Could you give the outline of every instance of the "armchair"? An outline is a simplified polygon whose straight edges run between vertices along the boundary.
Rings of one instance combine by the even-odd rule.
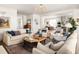
[[[61,41],[55,44],[52,42],[50,42],[47,44],[45,46],[55,51],[57,51],[64,45],[64,41]]]
[[[49,44],[43,45],[40,43],[38,43],[37,48],[33,48],[32,53],[35,54],[55,54],[60,47],[64,44],[64,41],[62,41],[56,44],[54,44],[51,42],[47,43]],[[50,47],[51,47],[51,48],[50,49]]]
[[[40,54],[43,53],[44,54],[45,53],[45,54],[54,54],[57,53],[57,54],[74,54],[79,51],[78,50],[76,51],[76,45],[77,45],[77,33],[76,30],[72,33],[72,35],[71,35],[67,38],[67,40],[65,41],[65,43],[62,41],[54,45],[53,45],[53,43],[50,42],[47,44],[45,46],[40,43],[38,43],[37,48],[33,48],[33,51],[32,51],[33,53],[36,52],[36,54],[40,53]],[[49,45],[52,44],[53,47],[53,50],[49,48]],[[55,48],[57,51],[54,51]],[[58,48],[58,47],[61,47],[61,48]],[[78,46],[77,46],[78,49]],[[40,50],[38,51],[38,50]],[[41,51],[39,52],[39,51]],[[37,51],[37,52],[36,52]],[[37,53],[38,52],[38,53]]]
[[[37,48],[33,48],[32,53],[35,54],[54,54],[56,52],[51,49],[45,46],[40,43],[38,43]]]

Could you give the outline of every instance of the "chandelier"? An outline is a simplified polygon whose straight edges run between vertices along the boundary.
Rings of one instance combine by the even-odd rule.
[[[47,6],[43,4],[38,5],[35,9],[36,13],[42,14],[43,13],[47,12]]]

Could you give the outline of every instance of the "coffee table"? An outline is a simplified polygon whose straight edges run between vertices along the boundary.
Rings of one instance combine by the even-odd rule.
[[[41,36],[43,37],[41,37],[34,35],[31,37],[26,36],[24,39],[24,45],[22,45],[26,48],[27,48],[31,49],[30,52],[31,50],[32,52],[32,48],[37,47],[38,42],[43,43],[45,42],[46,37]]]

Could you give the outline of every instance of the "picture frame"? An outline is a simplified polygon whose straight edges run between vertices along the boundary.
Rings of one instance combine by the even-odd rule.
[[[9,21],[9,17],[1,16],[0,17],[0,28],[9,28],[10,26]]]

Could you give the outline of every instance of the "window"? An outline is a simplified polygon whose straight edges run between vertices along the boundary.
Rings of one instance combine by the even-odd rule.
[[[60,18],[49,18],[45,20],[45,23],[48,22],[48,26],[49,25],[53,27],[57,27],[57,24],[59,20],[60,22]]]
[[[49,21],[49,25],[55,27],[57,26],[57,20],[55,19],[50,19]]]

